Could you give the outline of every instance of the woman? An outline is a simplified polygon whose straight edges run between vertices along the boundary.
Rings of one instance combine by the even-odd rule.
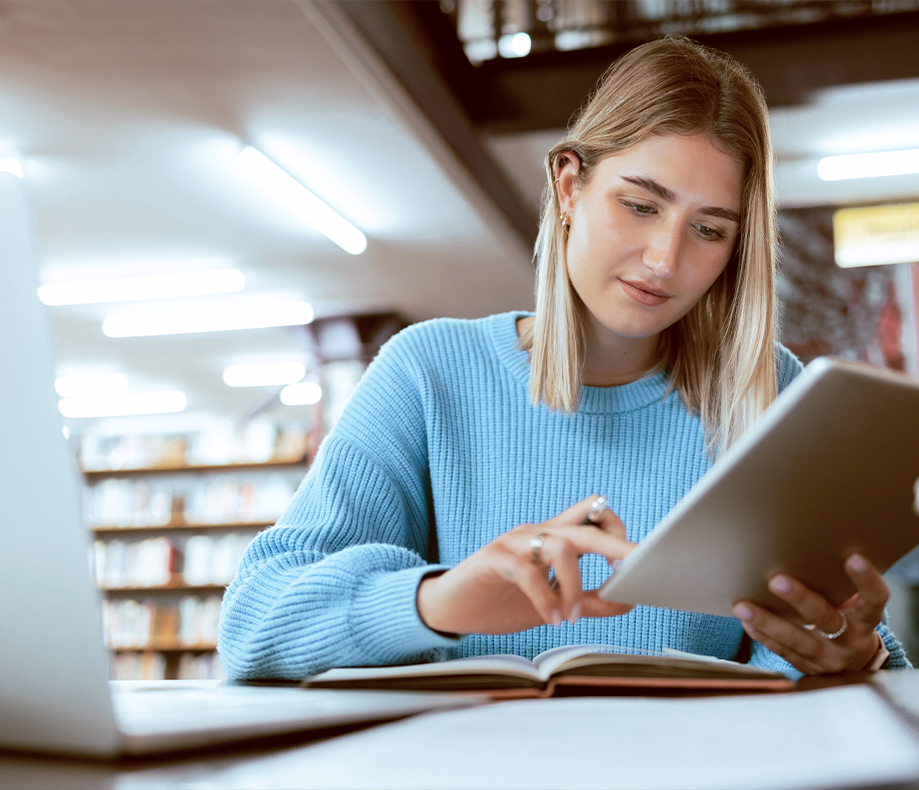
[[[775,342],[774,229],[770,145],[765,104],[753,78],[735,61],[684,39],[667,39],[640,46],[615,63],[571,131],[547,156],[548,184],[538,241],[537,314],[509,313],[475,321],[435,320],[411,327],[389,342],[369,369],[281,521],[253,541],[225,598],[220,627],[220,654],[230,677],[300,677],[334,666],[385,664],[492,653],[534,654],[560,644],[601,643],[630,650],[657,651],[667,647],[726,658],[738,657],[750,635],[749,661],[761,667],[809,673],[856,670],[875,665],[908,666],[903,650],[882,621],[887,591],[881,576],[861,557],[851,557],[845,568],[859,591],[840,611],[792,578],[775,577],[771,588],[816,626],[808,630],[746,602],[737,602],[736,619],[603,602],[593,592],[609,574],[609,564],[624,557],[749,426],[800,369],[800,362]],[[608,494],[610,505],[594,528],[581,526],[598,492]]]

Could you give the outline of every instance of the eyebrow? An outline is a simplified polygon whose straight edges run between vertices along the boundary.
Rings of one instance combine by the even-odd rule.
[[[675,202],[677,198],[676,193],[658,182],[654,180],[640,176],[621,176],[622,180],[632,183],[650,192],[663,200],[670,202]]]
[[[740,225],[740,215],[736,212],[732,210],[720,207],[703,207],[700,211],[700,213],[708,216],[718,217],[726,219],[734,222]]]
[[[621,176],[622,180],[626,181],[646,190],[667,202],[676,202],[677,194],[672,190],[652,179],[641,176]],[[740,214],[730,209],[714,206],[700,208],[699,212],[704,215],[723,218],[740,224]]]

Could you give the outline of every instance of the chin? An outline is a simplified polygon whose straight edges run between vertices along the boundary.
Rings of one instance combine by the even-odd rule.
[[[621,337],[636,340],[642,340],[657,336],[679,319],[671,321],[666,319],[650,320],[648,316],[640,316],[632,317],[624,316],[621,311],[616,314],[598,317],[598,323],[611,333]]]

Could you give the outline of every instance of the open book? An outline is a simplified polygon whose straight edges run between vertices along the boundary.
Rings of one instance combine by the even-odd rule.
[[[671,650],[656,655],[616,652],[617,648],[603,645],[561,646],[539,654],[532,661],[516,655],[492,655],[413,665],[332,669],[304,679],[303,685],[310,688],[326,688],[487,692],[494,697],[545,697],[554,695],[559,687],[579,687],[662,688],[700,690],[778,690],[791,688],[793,684],[785,675],[735,662]]]

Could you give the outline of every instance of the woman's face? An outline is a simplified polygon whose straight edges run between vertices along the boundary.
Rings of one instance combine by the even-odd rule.
[[[559,169],[558,188],[561,208],[570,218],[567,258],[571,282],[592,316],[591,333],[635,339],[650,339],[678,320],[694,306],[725,269],[738,237],[743,176],[740,165],[703,135],[686,136],[671,134],[652,136],[597,163],[586,184],[577,185],[577,160],[572,154]]]

